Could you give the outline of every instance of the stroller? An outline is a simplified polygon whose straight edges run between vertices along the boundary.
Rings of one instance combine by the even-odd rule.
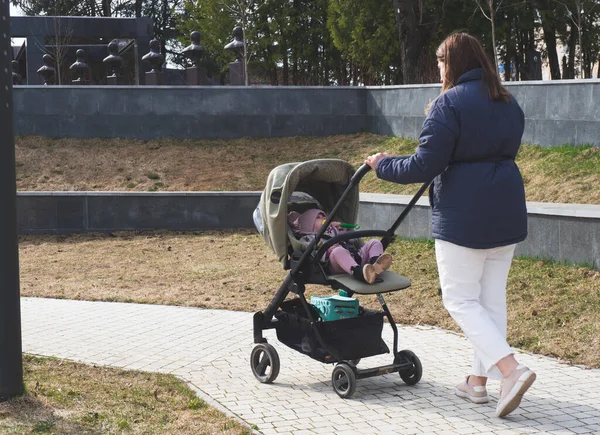
[[[265,310],[253,315],[254,344],[250,359],[252,372],[260,383],[271,383],[277,378],[280,368],[280,361],[277,351],[263,336],[263,330],[275,329],[278,340],[293,349],[323,363],[336,364],[332,373],[332,387],[341,398],[351,397],[355,393],[357,379],[397,372],[406,384],[413,385],[419,382],[422,376],[422,366],[418,357],[410,350],[398,350],[398,330],[382,294],[401,290],[410,286],[410,279],[388,270],[384,271],[372,285],[362,282],[347,274],[330,275],[322,259],[327,250],[336,243],[367,237],[380,237],[384,250],[395,238],[395,231],[430,183],[424,183],[389,230],[361,230],[344,232],[326,240],[322,237],[330,223],[335,220],[352,224],[356,223],[359,203],[359,182],[370,169],[368,165],[361,166],[357,171],[346,161],[337,159],[320,159],[303,162],[284,164],[272,169],[254,216],[255,224],[268,246],[274,251],[282,265],[289,273]],[[305,296],[305,284],[329,285],[333,290],[345,291],[346,295],[376,295],[381,305],[382,311],[359,308],[357,316],[324,321],[316,307],[308,302]],[[288,225],[287,214],[291,211],[302,212],[312,208],[320,208],[328,215],[310,245],[301,244]],[[362,358],[389,353],[389,348],[381,338],[385,315],[393,331],[393,364],[360,370],[357,366]],[[296,297],[286,300],[291,291]]]

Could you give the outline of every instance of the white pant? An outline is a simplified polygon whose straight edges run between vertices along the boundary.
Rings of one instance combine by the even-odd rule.
[[[506,309],[506,282],[516,244],[490,249],[473,249],[459,246],[449,242],[435,239],[435,245],[437,262],[444,306],[460,327],[472,345],[475,353],[471,375],[502,379],[502,375],[496,366],[498,361],[514,352],[506,341],[507,314]]]

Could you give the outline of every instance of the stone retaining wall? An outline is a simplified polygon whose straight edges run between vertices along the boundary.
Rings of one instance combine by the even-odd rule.
[[[196,230],[254,228],[252,214],[260,198],[260,192],[137,192],[19,192],[17,196],[18,225],[21,234],[59,234],[163,229],[168,230]],[[600,269],[600,205],[579,205],[530,203],[528,207],[529,237],[517,246],[517,254],[550,259],[570,263],[591,265]],[[403,195],[367,194],[362,193],[359,220],[362,229],[388,229],[412,197]],[[427,199],[421,199],[396,231],[401,236],[411,238],[431,238],[430,209]]]
[[[15,133],[19,135],[84,138],[107,137],[131,138],[144,140],[165,137],[186,139],[209,138],[320,136],[365,132],[414,138],[418,136],[423,121],[425,106],[440,93],[440,84],[379,87],[368,87],[170,86],[18,86],[14,87]],[[526,125],[523,141],[548,146],[568,144],[600,144],[600,79],[505,83],[524,109]]]

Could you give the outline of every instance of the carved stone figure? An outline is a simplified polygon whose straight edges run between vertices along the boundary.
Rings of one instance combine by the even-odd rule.
[[[88,76],[89,67],[85,61],[85,53],[83,49],[78,49],[76,53],[76,61],[68,68],[76,73],[77,78],[72,81],[73,84],[78,85],[85,85],[90,83],[87,78]]]
[[[204,53],[205,49],[200,43],[200,32],[194,30],[191,34],[190,38],[192,42],[190,45],[183,49],[181,53],[192,61],[193,65],[197,67],[200,60]]]
[[[142,57],[142,60],[147,61],[152,67],[151,73],[156,73],[161,71],[164,60],[164,56],[160,52],[160,44],[158,40],[152,39],[149,44],[150,46],[150,50],[147,54]]]
[[[229,84],[234,86],[245,85],[245,76],[246,62],[244,61],[244,57],[246,45],[244,39],[243,29],[237,25],[233,30],[233,34],[234,40],[227,44],[224,48],[234,53],[236,57],[236,61],[229,64],[228,79]]]
[[[103,63],[107,64],[109,76],[107,77],[116,77],[119,75],[119,71],[123,63],[123,59],[118,53],[118,43],[115,41],[111,41],[108,45],[109,56],[103,59]]]
[[[20,73],[19,72],[19,62],[15,60],[11,60],[12,77],[12,81],[13,85],[20,85],[22,81],[22,77]]]
[[[200,61],[204,53],[205,49],[200,43],[200,32],[196,31],[193,31],[190,36],[192,43],[183,50],[181,54],[188,58],[192,61],[193,66],[185,69],[185,80],[187,85],[208,85],[209,83],[206,68],[200,65]]]
[[[231,51],[235,54],[236,58],[236,62],[242,62],[244,57],[244,50],[245,46],[243,30],[241,27],[237,26],[233,30],[233,34],[234,40],[227,44],[224,48]]]
[[[44,81],[44,85],[53,85],[55,78],[55,69],[52,65],[54,59],[48,54],[44,54],[42,57],[44,65],[37,70],[37,73],[43,77]]]

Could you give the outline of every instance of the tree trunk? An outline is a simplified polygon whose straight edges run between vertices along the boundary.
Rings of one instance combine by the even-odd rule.
[[[553,23],[548,23],[548,20],[544,20],[542,15],[542,24],[544,36],[544,40],[546,44],[550,69],[551,80],[561,79],[560,67],[559,62],[557,50],[556,35],[556,31]]]
[[[579,48],[579,53],[580,79],[584,79],[584,67],[583,48],[582,37],[583,29],[582,27],[583,25],[581,13],[581,7],[580,2],[576,2],[577,8],[577,18],[578,22],[577,29]]]
[[[349,84],[348,71],[348,66],[346,62],[347,61],[344,61],[340,60],[335,70],[337,84],[341,86],[348,86]]]
[[[516,41],[515,58],[515,72],[516,70],[515,79],[516,81],[527,80],[527,75],[525,67],[525,63],[524,54],[525,48],[523,31],[517,31]]]
[[[102,13],[104,17],[110,17],[111,15],[111,0],[102,0]]]
[[[282,75],[283,85],[285,86],[289,85],[289,68],[288,51],[286,46],[282,47],[283,66]]]
[[[566,78],[573,79],[575,78],[575,57],[577,37],[577,29],[573,26],[571,26],[571,30],[569,39],[568,44],[569,49],[568,64],[568,74]]]
[[[546,45],[550,70],[550,78],[553,80],[561,79],[560,62],[558,58],[556,36],[556,26],[553,17],[549,17],[548,15],[552,14],[552,10],[555,5],[551,4],[546,0],[536,0],[533,5],[540,11],[540,15],[543,32],[544,41]]]
[[[490,18],[491,23],[492,41],[493,58],[496,72],[497,74],[499,73],[498,68],[497,53],[496,49],[495,30],[495,16],[494,9],[493,0],[489,0]]]
[[[273,61],[274,55],[273,50],[271,45],[267,45],[266,50],[266,68],[268,69],[268,73],[270,77],[270,83],[273,87],[278,85],[277,70],[277,64]],[[268,36],[271,37],[271,35]]]
[[[421,23],[422,12],[418,8],[423,6],[421,2],[406,0],[393,0],[400,45],[400,60],[402,71],[404,84],[417,84],[430,82],[435,75],[435,60],[429,57],[429,48],[432,37],[439,24],[438,20],[431,20],[432,22],[426,25]]]
[[[503,60],[504,66],[504,81],[511,81],[511,63],[510,59],[509,52],[507,49]]]
[[[292,85],[297,87],[298,83],[298,59],[296,56],[295,49],[293,53],[294,55],[294,61],[292,67]]]
[[[586,49],[584,49],[582,54],[583,56],[585,69],[584,67],[585,77],[586,78],[592,78],[592,69],[593,65],[591,61],[590,62],[590,57]]]

